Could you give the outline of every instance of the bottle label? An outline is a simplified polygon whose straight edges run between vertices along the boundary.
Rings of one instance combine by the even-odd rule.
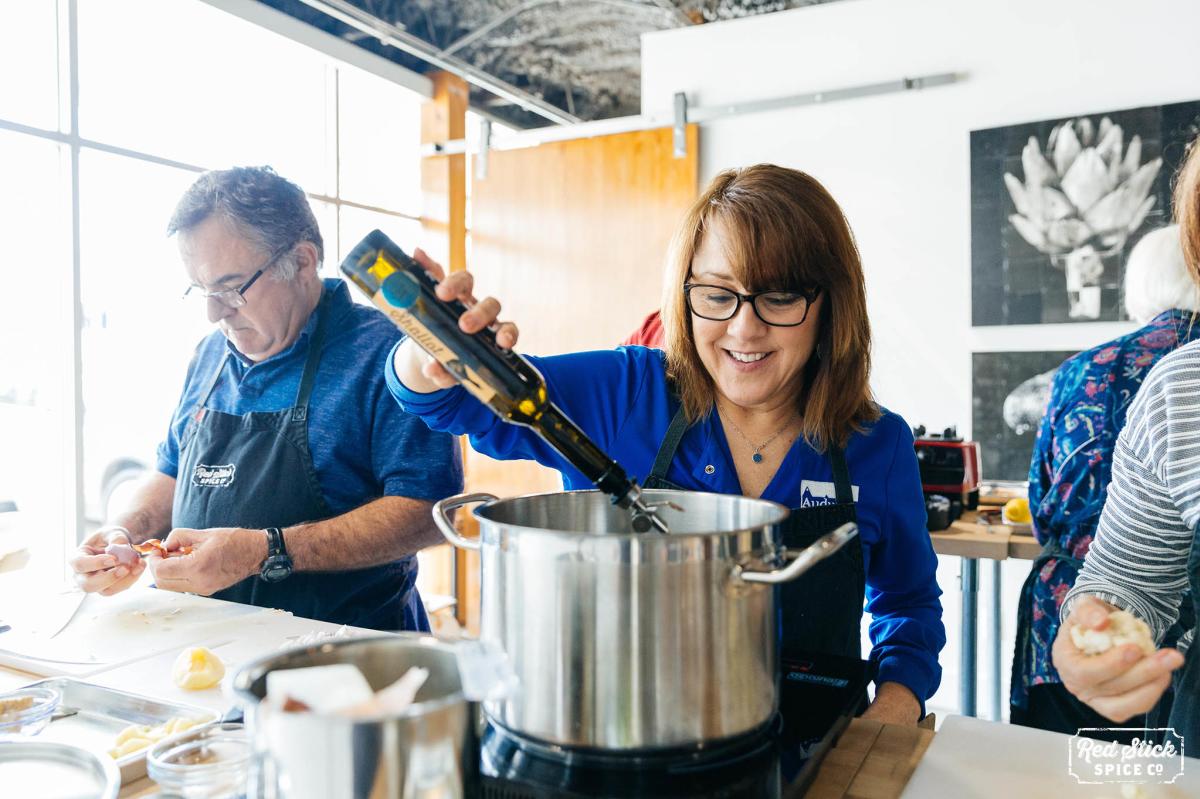
[[[497,393],[484,381],[472,367],[463,361],[421,322],[413,313],[390,304],[380,291],[372,296],[375,305],[381,309],[387,316],[423,349],[431,355],[456,377],[468,392],[484,403],[490,403]],[[422,301],[418,299],[414,307],[419,307]]]

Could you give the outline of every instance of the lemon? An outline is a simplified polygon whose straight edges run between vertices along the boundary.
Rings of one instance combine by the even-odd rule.
[[[1031,515],[1028,498],[1015,498],[1008,501],[1003,508],[1003,517],[1006,522],[1018,524],[1026,524],[1031,523]]]

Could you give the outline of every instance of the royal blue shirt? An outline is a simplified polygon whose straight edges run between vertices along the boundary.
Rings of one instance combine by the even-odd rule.
[[[935,692],[942,676],[937,657],[945,642],[935,557],[926,527],[926,515],[911,431],[901,417],[887,412],[864,433],[852,434],[845,453],[857,506],[859,533],[866,569],[866,597],[878,684],[889,680],[907,686],[922,703]],[[637,346],[618,349],[529,359],[545,377],[553,401],[632,476],[644,481],[678,405],[668,387],[662,352]],[[505,423],[460,387],[423,395],[406,390],[390,365],[385,372],[389,388],[405,409],[425,419],[432,429],[468,435],[475,450],[499,459],[531,459],[562,472],[565,489],[593,488],[586,478],[528,429]],[[666,479],[687,489],[728,494],[743,493],[719,419],[713,414],[686,431]],[[795,508],[835,502],[832,468],[829,458],[810,447],[801,436],[795,441],[761,497]]]
[[[462,470],[458,447],[452,435],[433,431],[397,406],[378,377],[391,350],[403,335],[378,309],[353,303],[345,283],[339,279],[323,280],[328,299],[325,309],[314,312],[292,346],[258,364],[245,359],[219,330],[200,342],[188,370],[183,391],[165,440],[158,447],[157,470],[173,478],[177,478],[180,443],[205,390],[227,353],[220,378],[208,400],[208,408],[234,415],[285,410],[295,404],[310,341],[320,313],[329,313],[321,359],[310,398],[307,420],[310,452],[324,499],[336,516],[387,495],[434,501],[462,491]],[[415,556],[397,562],[405,590],[418,602],[414,587],[417,569]]]

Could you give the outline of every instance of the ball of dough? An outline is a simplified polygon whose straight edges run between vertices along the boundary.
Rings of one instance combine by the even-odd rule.
[[[188,690],[200,690],[210,688],[218,684],[224,676],[225,670],[223,662],[216,654],[204,647],[191,647],[182,651],[175,661],[172,670],[172,679],[178,687]]]
[[[1073,625],[1070,630],[1072,641],[1079,650],[1088,655],[1098,655],[1114,647],[1130,643],[1137,644],[1145,655],[1152,655],[1156,650],[1153,638],[1147,624],[1127,611],[1117,610],[1109,613],[1109,626],[1102,630],[1087,629],[1079,625]]]

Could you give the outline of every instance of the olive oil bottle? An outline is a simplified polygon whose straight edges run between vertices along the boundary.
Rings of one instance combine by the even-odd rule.
[[[503,420],[532,429],[619,506],[631,510],[633,530],[668,532],[664,524],[642,500],[640,487],[550,400],[543,376],[524,357],[497,345],[494,332],[486,328],[472,335],[461,331],[458,320],[468,308],[459,301],[445,302],[435,295],[436,281],[422,267],[379,230],[373,230],[355,247],[341,264],[342,272],[372,300],[397,326],[452,373],[470,393],[493,410]]]

